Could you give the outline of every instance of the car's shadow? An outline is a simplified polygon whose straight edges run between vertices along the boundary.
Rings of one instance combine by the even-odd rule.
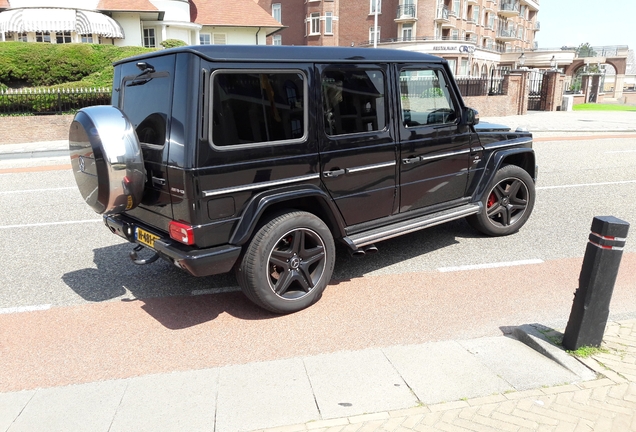
[[[268,319],[278,316],[254,305],[241,293],[233,273],[199,278],[190,275],[164,260],[159,260],[152,264],[139,266],[132,263],[128,256],[134,245],[126,243],[94,249],[94,261],[96,268],[87,268],[65,273],[62,278],[65,283],[87,302],[103,302],[118,299],[125,302],[142,301],[142,308],[166,327],[172,329],[182,329],[213,320],[223,312],[244,320]],[[472,237],[478,235],[463,221],[455,221],[441,226],[413,233],[377,244],[380,252],[359,258],[350,256],[345,247],[338,246],[335,268],[331,284],[331,290],[339,283],[388,267],[457,243],[456,237]]]

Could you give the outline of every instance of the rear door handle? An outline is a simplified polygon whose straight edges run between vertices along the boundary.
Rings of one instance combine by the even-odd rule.
[[[166,182],[167,181],[163,178],[159,178],[159,177],[152,176],[152,180],[153,184],[159,185],[161,186],[165,186]]]
[[[402,160],[402,163],[406,165],[409,164],[411,164],[419,162],[421,159],[421,157],[410,157]]]
[[[327,171],[323,172],[323,176],[327,178],[334,178],[345,174],[345,169],[335,169],[337,170]]]

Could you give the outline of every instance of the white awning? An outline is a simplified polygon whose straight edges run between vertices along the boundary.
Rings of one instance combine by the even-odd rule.
[[[81,34],[95,34],[110,38],[124,38],[124,32],[120,25],[113,19],[100,13],[89,11],[71,9],[49,8],[27,8],[10,10],[0,13],[0,32],[4,33],[41,32],[60,32],[69,31]]]

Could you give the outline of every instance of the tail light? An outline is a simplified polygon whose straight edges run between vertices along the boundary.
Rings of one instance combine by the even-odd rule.
[[[169,233],[171,238],[181,243],[188,245],[192,245],[195,243],[194,238],[194,234],[193,227],[189,225],[174,221],[171,221],[169,225]]]

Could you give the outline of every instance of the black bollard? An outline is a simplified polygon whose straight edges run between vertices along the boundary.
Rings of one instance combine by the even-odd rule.
[[[609,314],[609,307],[629,227],[629,223],[611,216],[593,218],[591,232],[585,254],[579,280],[579,287],[575,293],[573,305],[563,339],[563,347],[568,350],[575,350],[583,346],[600,347]]]

